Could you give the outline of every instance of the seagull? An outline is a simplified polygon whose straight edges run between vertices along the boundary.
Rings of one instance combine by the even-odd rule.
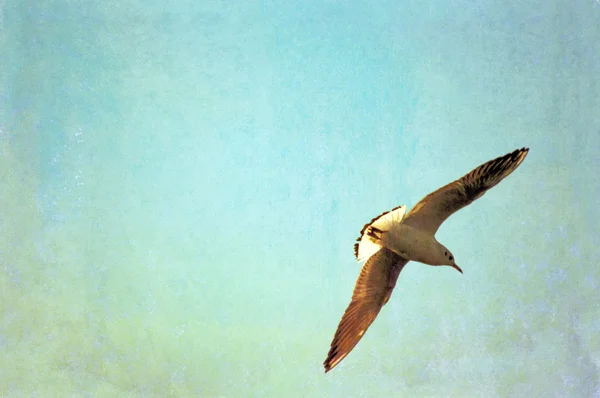
[[[333,338],[324,366],[326,373],[342,361],[361,339],[382,308],[389,300],[401,270],[410,260],[434,266],[450,266],[462,273],[451,251],[436,240],[435,235],[441,224],[452,214],[476,200],[514,171],[523,162],[530,148],[522,148],[487,162],[481,165],[462,177],[442,187],[426,196],[414,206],[407,215],[405,205],[399,206],[374,218],[362,228],[354,248],[355,255],[358,261],[366,261],[360,273],[353,292],[351,301],[344,313]]]

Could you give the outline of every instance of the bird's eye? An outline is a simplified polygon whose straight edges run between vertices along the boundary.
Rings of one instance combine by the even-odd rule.
[[[453,260],[453,256],[451,256],[450,255],[449,260]]]
[[[446,257],[448,253],[446,250],[445,253]]]

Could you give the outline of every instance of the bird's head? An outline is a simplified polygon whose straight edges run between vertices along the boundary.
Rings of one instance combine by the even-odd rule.
[[[451,251],[444,247],[444,263],[441,265],[447,265],[452,267],[458,271],[462,274],[463,273],[461,269],[455,262],[454,256],[451,252]]]

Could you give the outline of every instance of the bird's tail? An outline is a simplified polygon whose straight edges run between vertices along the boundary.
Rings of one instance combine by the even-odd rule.
[[[395,208],[390,211],[385,212],[374,218],[367,224],[363,228],[360,233],[360,237],[358,238],[354,248],[355,255],[358,261],[365,261],[380,250],[382,246],[381,241],[381,237],[382,233],[392,228],[401,222],[405,214],[406,206],[402,205]]]

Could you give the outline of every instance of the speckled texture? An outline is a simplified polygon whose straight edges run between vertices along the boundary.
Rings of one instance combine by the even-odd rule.
[[[561,1],[344,2],[340,1],[259,2],[241,1],[89,1],[0,1],[0,396],[173,396],[372,397],[381,396],[494,397],[584,397],[600,395],[600,266],[600,174],[600,4],[593,0]],[[464,273],[410,263],[401,271],[393,296],[355,350],[334,371],[323,375],[322,362],[360,270],[351,252],[356,236],[369,217],[403,203],[410,208],[423,196],[490,159],[523,146],[532,148],[524,164],[494,190],[447,220],[436,235],[453,252]]]

